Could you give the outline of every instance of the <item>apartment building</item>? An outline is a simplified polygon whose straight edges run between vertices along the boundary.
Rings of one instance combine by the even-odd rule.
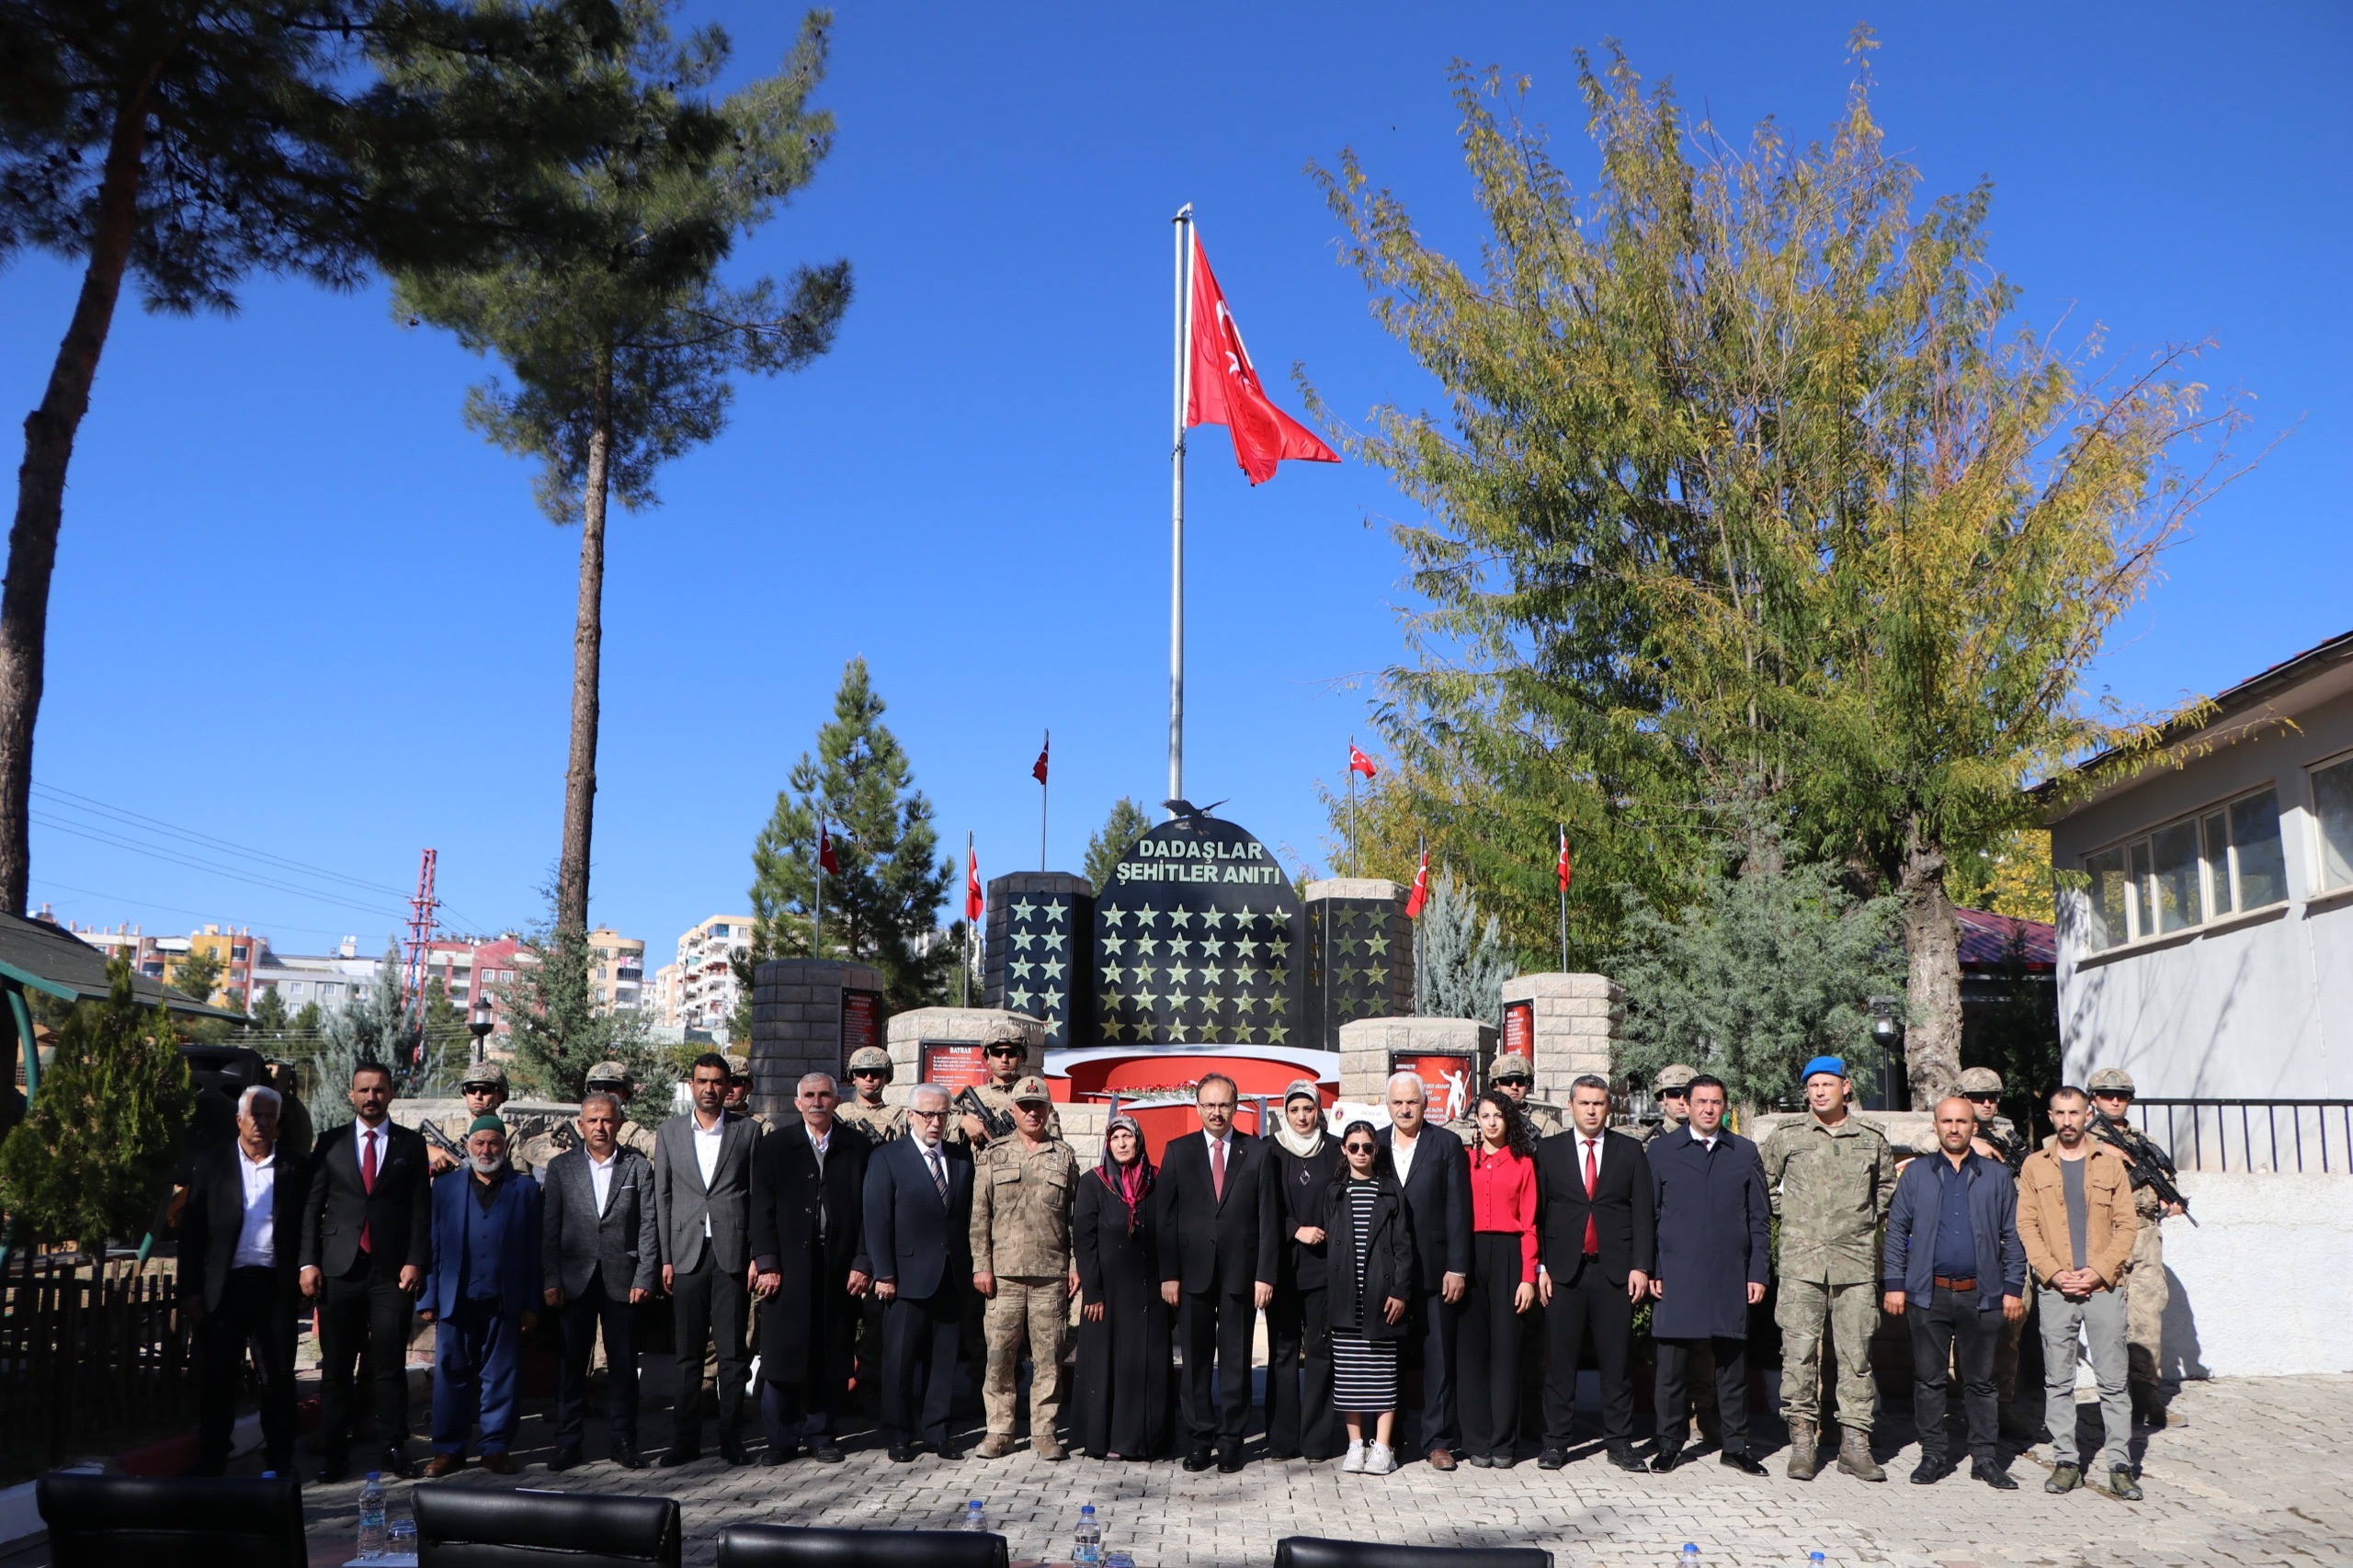
[[[726,915],[709,917],[680,936],[676,944],[676,1017],[663,1021],[683,1028],[708,1030],[720,1041],[727,1040],[727,1027],[739,995],[732,960],[748,950],[753,932],[752,916]]]

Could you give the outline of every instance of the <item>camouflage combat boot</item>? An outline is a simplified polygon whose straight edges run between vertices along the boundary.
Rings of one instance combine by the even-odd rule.
[[[1864,1429],[1847,1426],[1843,1427],[1837,1469],[1866,1482],[1884,1482],[1887,1473],[1874,1460],[1870,1452],[1870,1433]]]
[[[1813,1423],[1800,1419],[1790,1422],[1790,1449],[1786,1473],[1790,1480],[1810,1481],[1818,1473],[1820,1464],[1819,1428]]]

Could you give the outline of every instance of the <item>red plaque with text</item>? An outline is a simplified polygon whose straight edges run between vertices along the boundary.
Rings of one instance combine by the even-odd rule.
[[[1534,1062],[1533,1037],[1533,1000],[1521,1000],[1504,1004],[1501,1048],[1503,1053],[1517,1053],[1527,1059],[1532,1065]]]
[[[939,1085],[953,1095],[965,1086],[977,1087],[989,1081],[983,1048],[979,1045],[925,1042],[921,1048],[922,1074],[921,1081]]]
[[[1392,1056],[1392,1072],[1414,1073],[1425,1085],[1427,1120],[1443,1123],[1469,1116],[1476,1091],[1472,1080],[1474,1059],[1461,1054],[1398,1052]]]

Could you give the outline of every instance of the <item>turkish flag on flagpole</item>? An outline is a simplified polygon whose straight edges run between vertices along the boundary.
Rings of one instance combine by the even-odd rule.
[[[976,851],[968,846],[968,874],[965,903],[965,916],[968,921],[977,921],[984,912],[984,897],[982,884],[978,876]]]
[[[1228,426],[1239,465],[1254,486],[1273,476],[1280,460],[1339,462],[1339,457],[1322,440],[1274,405],[1265,391],[1221,290],[1210,267],[1195,225],[1192,237],[1188,359],[1185,425],[1218,424]]]
[[[1564,893],[1570,888],[1572,877],[1572,866],[1564,828],[1560,832],[1559,849],[1556,869],[1559,890]]]
[[[1426,850],[1422,853],[1417,871],[1404,909],[1410,920],[1417,918],[1425,905],[1428,892],[1428,858]]]
[[[1034,778],[1043,786],[1048,780],[1049,766],[1050,734],[1041,744],[1041,749],[1034,764],[1031,771]]]
[[[828,832],[821,821],[820,841],[818,852],[818,863],[824,873],[839,875],[840,869],[831,844]]]
[[[1375,776],[1378,770],[1375,764],[1351,742],[1349,745],[1348,766],[1351,770],[1370,778]]]

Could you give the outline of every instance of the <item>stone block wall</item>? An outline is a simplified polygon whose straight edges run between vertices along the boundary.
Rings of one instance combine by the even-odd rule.
[[[1534,1083],[1530,1098],[1563,1108],[1569,1103],[1569,1086],[1574,1078],[1588,1072],[1609,1078],[1625,1012],[1625,990],[1604,975],[1536,972],[1506,980],[1500,995],[1506,1017],[1516,1002],[1531,1008]]]
[[[881,972],[868,965],[846,960],[795,959],[763,962],[755,971],[751,1051],[752,1108],[773,1116],[790,1114],[798,1079],[809,1072],[825,1072],[846,1083],[843,1004],[845,992],[871,992],[878,1001],[885,984]]]
[[[996,1008],[927,1007],[893,1015],[888,1024],[887,1046],[894,1067],[892,1080],[885,1093],[886,1103],[904,1105],[913,1087],[922,1081],[922,1048],[926,1042],[978,1046],[993,1024],[1009,1020],[1022,1027],[1029,1050],[1023,1069],[1024,1074],[1045,1074],[1045,1047],[1042,1023],[1034,1017]]]
[[[1494,1025],[1481,1020],[1409,1017],[1386,1017],[1354,1020],[1339,1027],[1340,1097],[1345,1100],[1378,1105],[1385,1103],[1387,1081],[1398,1054],[1447,1053],[1471,1056],[1478,1063],[1472,1076],[1473,1092],[1483,1087],[1495,1051],[1497,1031]]]

